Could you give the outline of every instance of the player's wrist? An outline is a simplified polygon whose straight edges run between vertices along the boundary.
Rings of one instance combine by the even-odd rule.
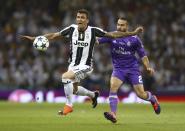
[[[144,66],[146,70],[150,69],[152,67],[148,66]]]

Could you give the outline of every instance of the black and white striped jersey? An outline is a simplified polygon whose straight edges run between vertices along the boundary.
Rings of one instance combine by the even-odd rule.
[[[74,24],[71,25],[60,31],[61,35],[69,38],[70,40],[70,60],[70,65],[76,66],[79,65],[89,65],[89,67],[92,63],[93,51],[96,39],[96,37],[103,37],[106,33],[106,32],[99,28],[95,27],[88,26],[86,30],[82,32],[78,31],[78,26]]]

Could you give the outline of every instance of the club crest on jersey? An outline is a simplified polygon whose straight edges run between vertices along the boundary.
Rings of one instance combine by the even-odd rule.
[[[88,43],[84,42],[81,42],[76,40],[76,43],[75,41],[74,45],[78,45],[80,47],[84,47],[88,46]]]
[[[86,35],[86,39],[89,39],[89,35],[87,33]]]
[[[131,46],[131,42],[129,40],[127,43],[127,46]]]
[[[117,41],[115,40],[113,40],[113,43],[117,43]]]
[[[76,36],[77,38],[78,34],[75,30],[74,35],[75,38]]]

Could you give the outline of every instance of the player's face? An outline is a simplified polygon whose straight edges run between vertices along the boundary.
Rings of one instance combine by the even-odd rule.
[[[126,20],[119,19],[117,23],[117,31],[126,32],[128,29],[128,24]]]
[[[85,30],[87,27],[89,20],[86,15],[85,13],[77,13],[76,20],[79,30]]]

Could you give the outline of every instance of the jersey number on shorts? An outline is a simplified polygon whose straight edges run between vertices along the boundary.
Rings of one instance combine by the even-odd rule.
[[[142,76],[141,75],[137,78],[139,78],[139,83],[143,83]]]

